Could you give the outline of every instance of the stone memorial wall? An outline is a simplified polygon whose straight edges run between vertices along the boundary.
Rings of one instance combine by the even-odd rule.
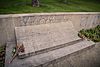
[[[99,25],[100,25],[100,13],[98,12],[88,12],[84,13],[86,12],[79,13],[81,12],[73,13],[75,12],[71,12],[67,13],[40,13],[24,14],[14,14],[4,15],[0,15],[0,44],[5,44],[7,42],[15,42],[16,36],[15,38],[15,33],[14,31],[15,27],[24,26],[37,25],[51,23],[55,23],[66,22],[64,23],[68,22],[72,22],[75,29],[78,31],[84,28],[85,29],[91,28],[96,26]]]

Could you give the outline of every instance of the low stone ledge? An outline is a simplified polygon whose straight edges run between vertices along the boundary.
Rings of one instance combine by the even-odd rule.
[[[19,14],[8,14],[0,15],[0,19],[1,18],[14,17],[29,16],[34,16],[38,15],[36,16],[41,15],[64,15],[69,14],[67,15],[71,14],[69,15],[73,14],[74,16],[74,14],[78,15],[79,14],[84,15],[88,14],[86,15],[93,14],[100,14],[100,12],[55,12],[53,13],[31,13]]]

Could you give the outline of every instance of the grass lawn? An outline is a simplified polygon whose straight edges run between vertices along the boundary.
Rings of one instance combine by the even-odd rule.
[[[40,0],[40,2],[41,6],[39,7],[32,7],[31,4],[31,0],[0,0],[0,14],[5,14],[14,13],[12,14],[17,13],[33,13],[48,12],[99,12],[100,10],[100,1],[98,0],[67,0],[69,1],[68,4],[66,4],[62,2],[59,0]]]
[[[97,26],[97,27],[85,30],[83,29],[79,31],[79,36],[82,37],[84,36],[85,37],[95,42],[100,42],[100,25]]]

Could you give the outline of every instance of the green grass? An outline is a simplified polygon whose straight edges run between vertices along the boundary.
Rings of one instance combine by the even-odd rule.
[[[82,36],[83,35],[87,38],[95,42],[100,42],[100,25],[97,26],[97,27],[85,30],[83,29],[79,31],[80,35],[78,36]]]
[[[62,2],[59,0],[40,0],[40,2],[41,6],[39,7],[32,7],[31,4],[31,0],[1,0],[0,3],[0,14],[6,14],[13,13],[11,14],[18,13],[34,13],[49,12],[91,12],[89,11],[94,12],[99,12],[100,10],[100,2],[99,4],[100,1],[98,0],[99,1],[93,0],[69,0],[68,4],[66,4]]]

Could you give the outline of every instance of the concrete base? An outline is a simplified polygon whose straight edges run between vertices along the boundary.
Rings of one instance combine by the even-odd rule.
[[[44,65],[46,62],[46,64],[50,62],[58,59],[59,58],[66,57],[64,56],[70,55],[74,53],[76,53],[84,49],[91,47],[95,45],[95,43],[91,41],[87,41],[86,40],[82,41],[73,45],[72,45],[62,48],[56,50],[50,51],[46,53],[41,54],[34,56],[28,58],[22,59],[15,58],[13,62],[10,64],[7,62],[12,58],[11,54],[12,56],[12,49],[14,45],[14,44],[10,43],[6,44],[10,46],[7,46],[6,51],[7,53],[6,54],[5,67],[33,67],[41,65]],[[52,65],[51,67],[53,67]]]

